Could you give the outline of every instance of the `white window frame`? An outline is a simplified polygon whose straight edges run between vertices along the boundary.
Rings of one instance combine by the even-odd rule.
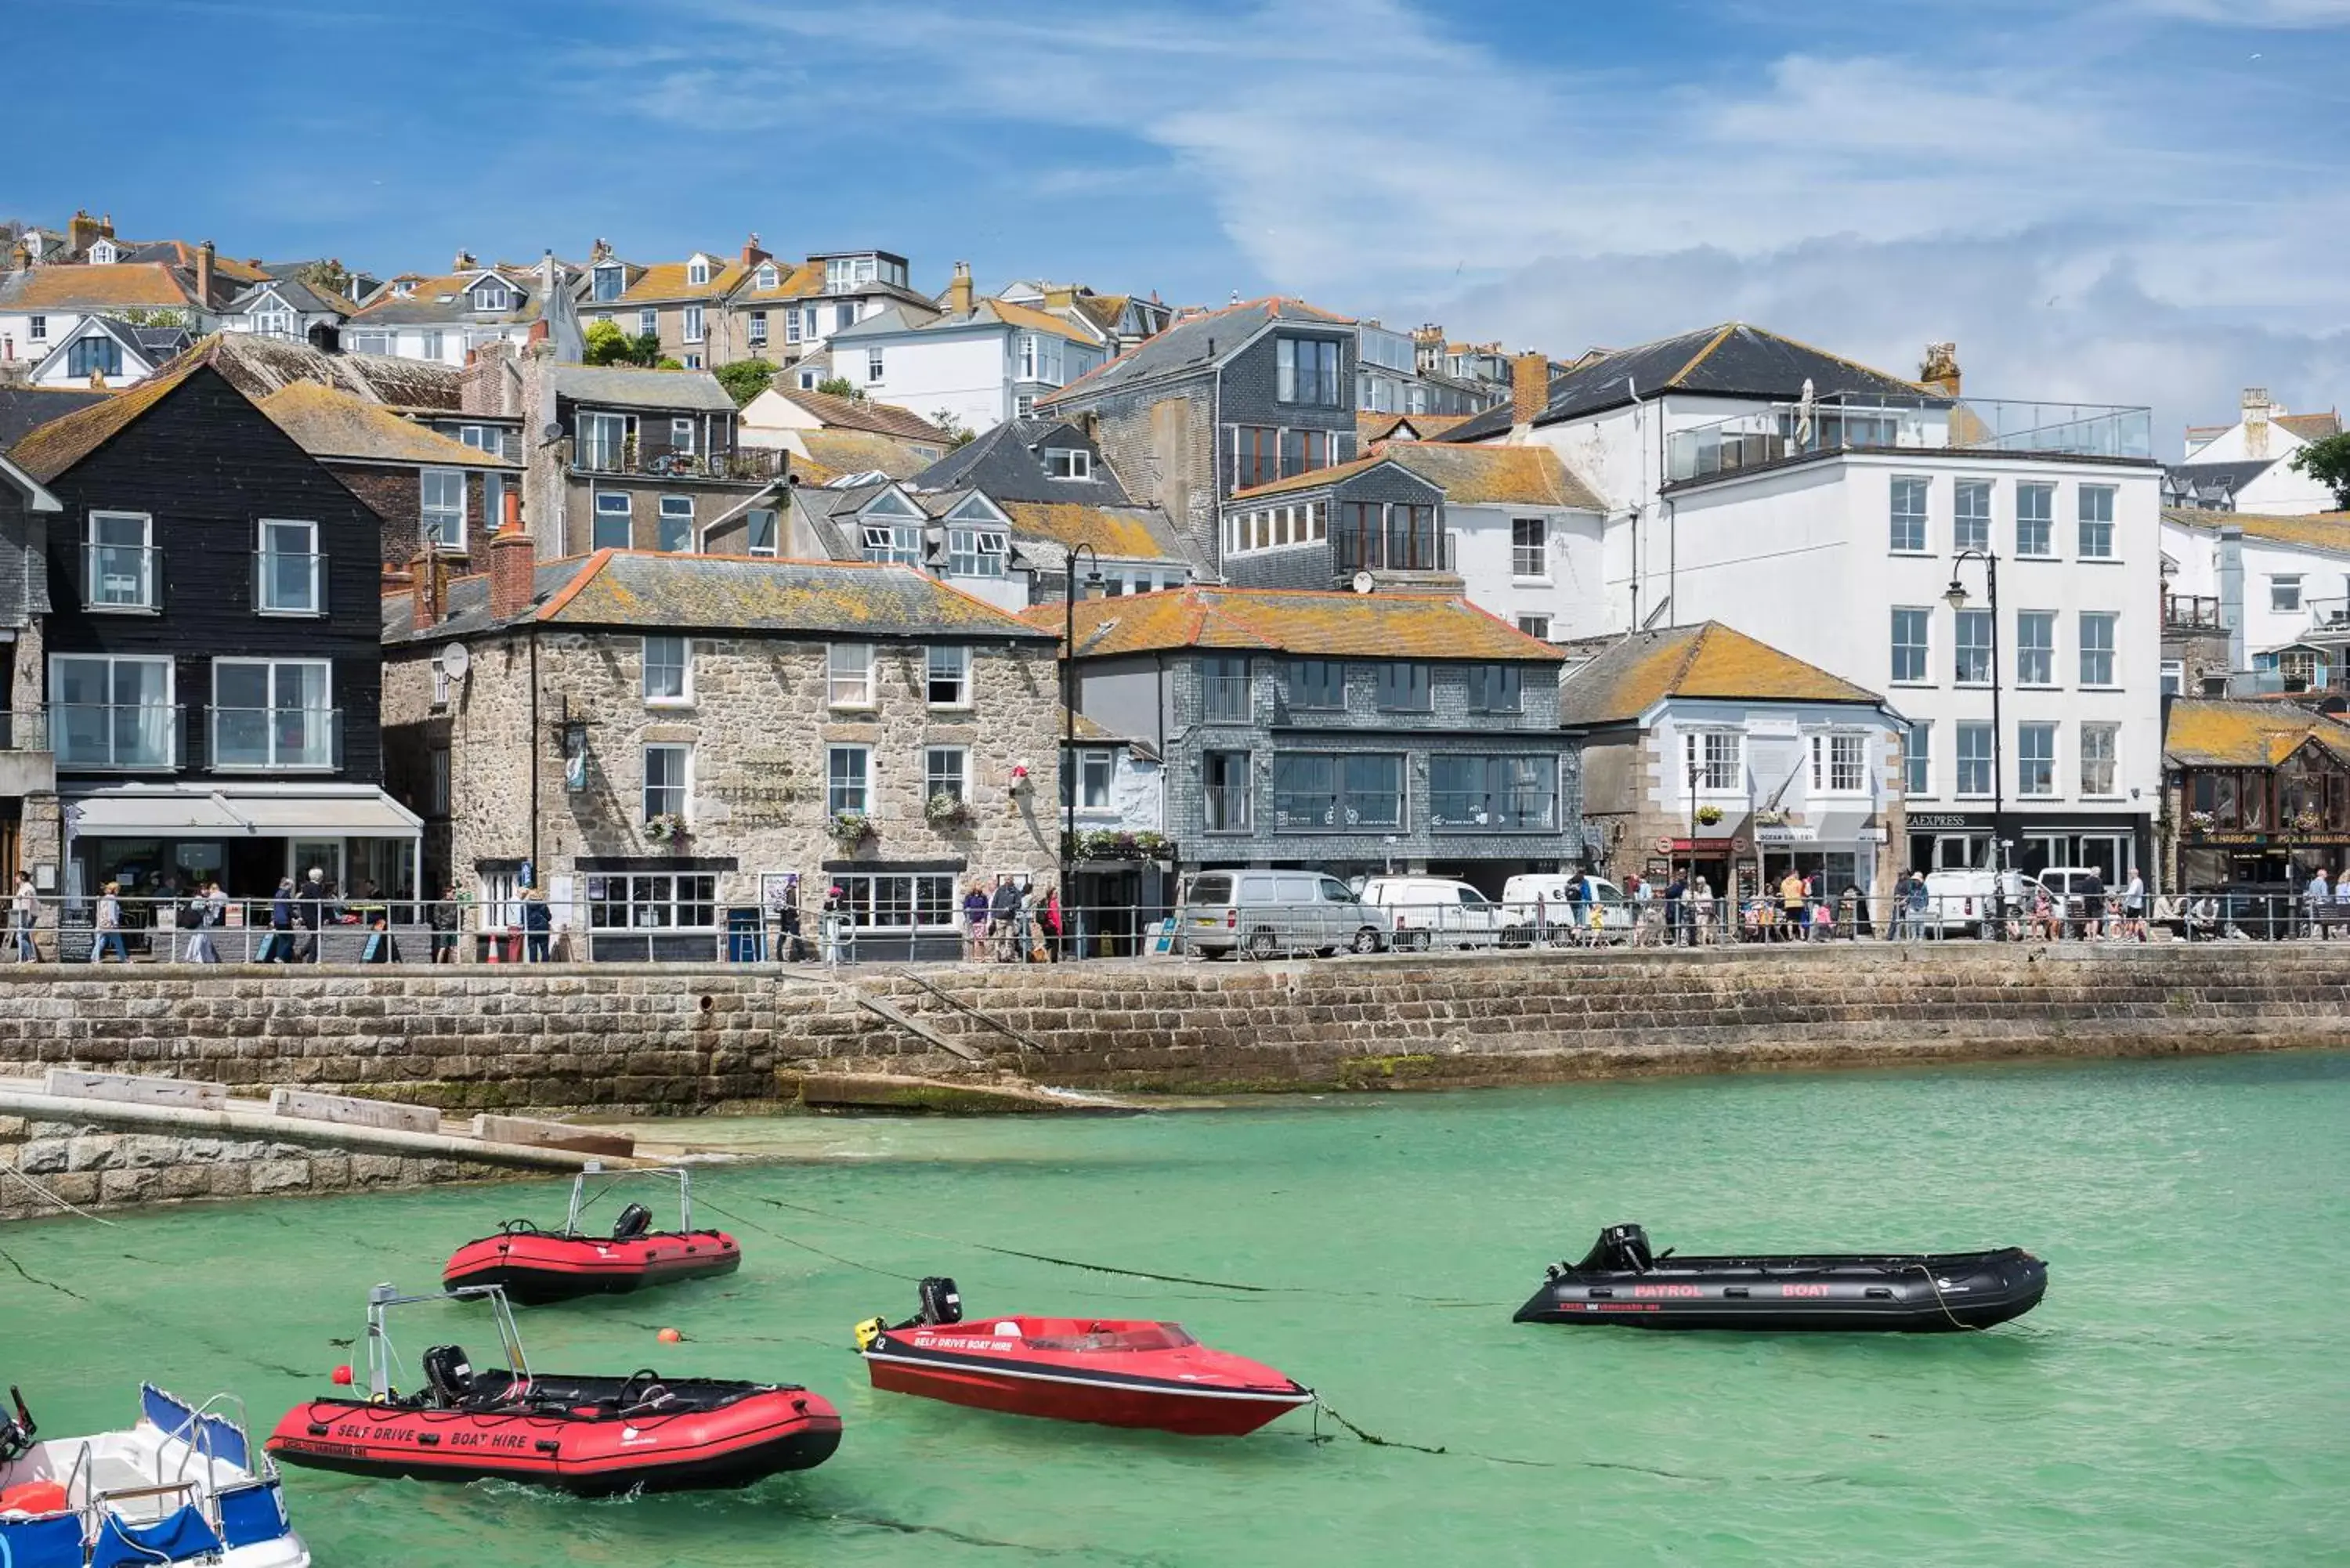
[[[885,379],[885,358],[883,348],[871,345],[867,351],[867,378],[868,384],[879,383]]]
[[[1087,482],[1093,478],[1091,451],[1081,448],[1046,448],[1045,454],[1047,477],[1055,481]]]
[[[870,817],[875,799],[874,774],[874,748],[865,744],[837,743],[827,746],[826,811],[827,817],[852,812]],[[854,783],[855,797],[852,801],[843,793],[851,786],[847,781],[849,775],[837,765],[853,757],[858,763]]]
[[[323,559],[318,548],[318,524],[313,520],[263,518],[256,520],[255,614],[273,617],[317,618],[325,614]],[[307,547],[301,551],[285,553],[306,557],[307,566],[306,603],[286,606],[271,602],[277,578],[271,564],[281,553],[271,548],[273,530],[300,529]]]
[[[1868,794],[1867,737],[1866,732],[1848,731],[1814,732],[1808,738],[1811,792],[1817,795],[1847,797]]]
[[[921,530],[920,525],[905,521],[878,521],[868,518],[860,523],[862,558],[869,564],[896,564],[920,566],[921,563]]]
[[[651,821],[656,815],[670,815],[690,823],[691,812],[693,747],[686,742],[645,742],[640,748],[640,823]],[[674,754],[679,760],[675,780],[654,784],[652,761],[655,753]],[[673,807],[668,797],[674,795]],[[656,800],[657,788],[662,797]]]
[[[2018,799],[2038,799],[2054,797],[2059,793],[2057,785],[2057,761],[2061,748],[2061,724],[2052,721],[2026,721],[2018,722],[2015,745],[2016,794]],[[2044,734],[2049,743],[2045,757],[2035,757],[2027,749],[2026,737],[2034,734]],[[2045,788],[2032,788],[2033,774],[2027,771],[2045,764]]]
[[[96,612],[146,614],[156,613],[161,609],[153,519],[151,514],[93,509],[87,516],[84,534],[84,608]],[[133,598],[98,597],[95,590],[99,587],[98,566],[99,550],[136,549],[139,567]],[[140,526],[140,542],[137,546],[100,543],[98,536],[100,521],[136,521]]]
[[[827,645],[827,707],[833,709],[869,710],[878,707],[876,646],[870,643],[838,642]]]
[[[693,640],[689,637],[673,634],[647,634],[640,641],[640,690],[645,707],[688,707],[693,703]],[[654,672],[656,669],[676,671],[676,690],[673,693],[655,692]],[[656,659],[657,645],[659,653],[675,652],[676,658]]]
[[[1553,618],[1549,614],[1521,614],[1516,617],[1516,628],[1522,634],[1545,641],[1549,640]]]
[[[50,653],[47,671],[51,746],[63,766],[144,771],[175,771],[180,763],[176,731],[179,721],[176,686],[177,660],[171,656]],[[106,666],[106,701],[98,706],[108,713],[108,759],[101,763],[83,763],[67,760],[68,736],[63,727],[65,711],[71,706],[63,698],[62,667],[71,664],[101,664]],[[143,715],[151,711],[157,715],[163,732],[163,757],[157,761],[118,762],[113,757],[116,729],[111,716],[116,707],[133,707]],[[115,669],[124,665],[160,668],[164,675],[161,701],[130,705],[115,702]]]
[[[801,342],[801,327],[799,311],[794,307],[786,307],[784,311],[785,343],[789,346]]]
[[[1898,474],[1891,479],[1888,493],[1888,551],[1898,555],[1929,554],[1931,545],[1930,514],[1932,487],[1929,477]],[[1904,499],[1915,495],[1915,510],[1904,506]]]
[[[2079,727],[2079,762],[2080,794],[2085,798],[2118,798],[2122,793],[2119,756],[2120,724],[2108,722],[2082,723]],[[2093,787],[2091,745],[2092,738],[2102,738],[2106,743],[2106,756],[2097,760],[2108,774],[2103,788]]]
[[[2016,487],[2016,556],[2021,559],[2057,559],[2058,554],[2054,548],[2054,524],[2055,484],[2043,483],[2022,483]],[[2027,526],[2038,528],[2040,549],[2027,549]],[[2044,508],[2037,517],[2026,515],[2032,503],[2044,504]]]
[[[712,275],[709,262],[706,258],[697,257],[689,262],[687,272],[687,283],[692,286],[702,286],[708,285]]]
[[[1993,726],[1988,722],[1960,721],[1954,724],[1956,738],[1953,747],[1955,794],[1960,798],[1991,799],[1998,759],[1998,746]],[[1980,756],[1969,756],[1966,742],[1970,738],[1980,739],[1983,743]],[[1980,769],[1981,788],[1968,788],[1969,768]]]
[[[334,671],[331,659],[216,658],[211,661],[211,710],[206,729],[206,765],[213,772],[255,772],[277,770],[328,771],[336,767],[332,731],[334,705]],[[259,709],[234,711],[262,713],[268,754],[258,761],[224,762],[218,749],[218,715],[225,711],[220,701],[221,676],[227,670],[265,670],[265,705]],[[323,727],[327,755],[317,761],[287,760],[277,755],[276,716],[284,711],[317,715],[305,721],[305,728],[314,722]],[[279,671],[296,668],[318,676],[317,690],[321,701],[296,705],[281,703],[278,697]]]
[[[47,338],[47,317],[44,314],[35,314],[27,317],[27,342],[46,342]]]
[[[2076,617],[2076,635],[2079,660],[2079,685],[2087,690],[2112,689],[2118,683],[2116,665],[2118,650],[2118,611],[2081,611]],[[2092,646],[2091,628],[2103,628],[2104,637],[2103,646]],[[2103,659],[2102,675],[2095,672],[2095,659]]]
[[[1953,484],[1952,550],[1958,552],[1972,549],[1988,553],[1991,549],[1994,515],[1993,481],[1985,479],[1958,479]],[[1970,498],[1981,499],[1980,514],[1970,513],[1966,504]]]
[[[780,511],[775,508],[752,508],[746,513],[745,534],[745,554],[756,557],[774,557],[778,555],[780,543]],[[763,545],[757,539],[757,519],[762,516],[766,519],[767,540]]]
[[[1932,797],[1935,794],[1932,763],[1932,720],[1910,721],[1904,741],[1903,783],[1905,798],[1913,799]]]
[[[1007,575],[1008,541],[1005,530],[986,525],[962,524],[950,525],[947,531],[948,546],[947,569],[950,576],[1000,579]]]
[[[435,543],[440,550],[463,553],[467,547],[467,488],[463,470],[429,468],[419,471],[420,538]],[[453,482],[456,502],[453,512],[443,503],[436,504],[432,494],[436,485],[446,485]]]
[[[927,745],[924,749],[924,802],[944,793],[955,800],[968,804],[972,800],[970,748],[965,745]],[[952,766],[941,770],[941,762],[951,758]]]
[[[633,520],[631,493],[625,491],[599,491],[594,493],[590,546],[595,549],[613,548],[625,549],[633,548]],[[608,545],[597,543],[596,538],[607,522],[617,517],[626,524],[627,538],[621,545]],[[616,509],[608,507],[605,503],[609,500],[618,500],[621,504]]]
[[[2116,487],[2106,485],[2082,484],[2077,489],[2076,513],[2078,519],[2078,559],[2106,561],[2117,559],[2115,547]],[[2099,547],[2092,550],[2093,538]]]
[[[2021,609],[2016,612],[2015,640],[2015,681],[2020,688],[2047,688],[2058,685],[2054,677],[2057,612],[2053,610]],[[2026,641],[2027,626],[2045,634],[2040,641]]]
[[[704,340],[704,307],[698,304],[688,304],[681,308],[681,341],[688,344],[699,344]]]
[[[974,703],[972,649],[966,644],[930,644],[925,654],[925,693],[927,704],[931,709],[969,710]],[[942,680],[952,682],[952,693],[942,700],[938,693]]]
[[[1537,517],[1513,517],[1511,522],[1512,575],[1516,581],[1545,583],[1549,581],[1548,518]],[[1522,531],[1531,528],[1534,538],[1530,545],[1521,537]]]
[[[662,494],[659,496],[656,548],[663,553],[694,554],[696,542],[693,500],[691,495]],[[673,546],[670,542],[671,527],[681,521],[683,527],[681,542]]]
[[[2303,588],[2304,574],[2271,574],[2267,579],[2270,594],[2270,608],[2272,613],[2299,614],[2303,608]]]
[[[512,289],[505,285],[485,280],[476,285],[473,292],[473,307],[477,312],[503,312],[514,308],[514,296]]]
[[[1746,797],[1745,736],[1742,731],[1716,728],[1684,728],[1681,781],[1686,788],[1691,763],[1697,765],[1697,797]]]
[[[1076,810],[1083,812],[1107,813],[1115,810],[1116,753],[1107,749],[1087,749],[1079,752],[1076,768]]]
[[[756,310],[750,313],[748,319],[748,343],[754,348],[764,348],[769,342],[769,326],[767,313],[763,310]]]
[[[1933,614],[1929,607],[1892,606],[1891,610],[1888,680],[1894,685],[1932,685],[1933,680],[1931,673]],[[1923,641],[1901,641],[1902,617],[1915,617],[1915,624],[1924,627]],[[1914,673],[1904,673],[1905,668],[1914,670]],[[1914,661],[1904,658],[1914,654]]]
[[[626,282],[624,268],[618,263],[598,264],[592,269],[591,285],[591,303],[604,304],[617,301],[625,291]]]
[[[655,307],[645,306],[639,308],[638,315],[639,337],[658,337],[658,312]]]
[[[1996,638],[1994,612],[1987,608],[1960,608],[1954,612],[1952,680],[1955,685],[1965,688],[1989,686],[1998,678],[1994,655]],[[1981,654],[1981,674],[1972,676],[1963,673],[1960,661],[1961,656]],[[1960,631],[1970,627],[1984,628],[1985,634],[1980,642],[1968,642],[1960,636]]]
[[[778,286],[779,274],[772,262],[760,264],[755,270],[754,286],[760,290],[771,290]]]

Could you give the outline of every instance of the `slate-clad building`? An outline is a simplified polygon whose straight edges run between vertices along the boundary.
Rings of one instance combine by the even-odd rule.
[[[1199,588],[1078,604],[1072,659],[1078,711],[1113,734],[1144,741],[1164,762],[1165,831],[1183,872],[1215,867],[1306,867],[1345,876],[1389,870],[1456,874],[1496,893],[1510,874],[1559,868],[1580,857],[1580,786],[1575,750],[1558,732],[1558,652],[1455,597]],[[1063,608],[1039,606],[1024,618],[1058,630]]]
[[[66,894],[118,880],[136,898],[163,879],[219,876],[235,896],[266,896],[280,877],[317,867],[338,887],[397,894],[412,888],[419,823],[382,794],[378,711],[381,656],[376,610],[381,564],[379,518],[213,367],[196,363],[44,426],[16,443],[13,461],[56,496],[61,510],[49,518],[40,700],[64,822],[61,844],[26,846],[26,859],[62,862]]]

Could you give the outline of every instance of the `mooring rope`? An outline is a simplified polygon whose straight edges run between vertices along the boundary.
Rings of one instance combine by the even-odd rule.
[[[78,1216],[113,1229],[118,1222],[88,1213],[58,1196],[22,1171],[11,1161],[0,1159],[0,1171],[11,1176],[40,1198]]]

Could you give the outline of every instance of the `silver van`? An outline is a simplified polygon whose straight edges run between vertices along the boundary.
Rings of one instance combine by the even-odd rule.
[[[1380,919],[1337,878],[1312,871],[1235,869],[1201,872],[1191,878],[1176,921],[1184,950],[1210,958],[1241,954],[1266,960],[1281,953],[1333,953],[1346,948],[1358,953],[1377,952],[1382,945]]]

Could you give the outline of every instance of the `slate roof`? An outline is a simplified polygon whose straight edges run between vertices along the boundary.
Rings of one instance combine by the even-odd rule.
[[[542,281],[535,269],[477,268],[418,280],[408,297],[386,292],[350,316],[349,326],[361,328],[412,325],[446,324],[461,320],[490,324],[521,324],[535,321],[543,314]],[[500,277],[518,296],[515,306],[504,312],[475,312],[472,307],[468,293],[487,273]]]
[[[255,334],[222,333],[204,338],[179,359],[158,369],[164,375],[191,363],[209,363],[249,399],[257,402],[286,387],[306,381],[331,386],[371,402],[396,408],[453,413],[460,410],[460,370],[454,366],[387,356],[328,354],[302,342]]]
[[[926,491],[975,485],[1000,505],[1011,501],[1123,506],[1132,502],[1129,493],[1104,461],[1098,448],[1076,424],[1057,420],[1015,420],[1003,422],[946,454],[915,477],[918,487]],[[1090,480],[1055,480],[1048,474],[1038,451],[1047,445],[1086,450],[1092,457]]]
[[[1049,643],[1058,638],[908,566],[609,550],[545,564],[534,569],[534,609],[520,620],[570,627],[747,632],[881,639],[958,636]],[[487,575],[459,579],[450,586],[450,618],[419,636],[412,631],[412,595],[393,593],[381,601],[386,643],[443,641],[490,629]]]
[[[1346,462],[1306,471],[1257,485],[1233,490],[1228,498],[1227,504],[1321,489],[1392,461],[1383,451],[1351,460]]]
[[[2160,513],[2164,520],[2177,525],[2214,532],[2225,524],[2240,527],[2247,536],[2350,556],[2350,511],[2295,515],[2264,514],[2165,506]]]
[[[2165,472],[2180,486],[2212,487],[2231,495],[2270,469],[2280,460],[2272,458],[2203,462],[2191,462],[2166,465]]]
[[[1632,348],[1592,355],[1551,379],[1548,406],[1533,422],[1543,426],[1626,405],[1660,392],[1676,391],[1774,400],[1797,399],[1808,379],[1817,398],[1853,393],[1918,397],[1926,390],[1918,385],[1755,327],[1733,322],[1681,334]],[[1514,412],[1507,403],[1475,415],[1443,436],[1450,442],[1478,441],[1505,434],[1513,427]]]
[[[192,272],[197,264],[200,247],[177,240],[146,242],[116,242],[120,250],[116,265],[161,263],[179,266]],[[219,253],[216,248],[213,265],[214,278],[243,286],[268,275],[264,266]]]
[[[512,470],[515,465],[451,439],[376,404],[319,383],[300,381],[263,400],[260,409],[312,456],[425,466]]]
[[[5,452],[35,429],[84,408],[107,401],[116,393],[78,389],[54,389],[28,386],[0,385],[0,452]]]
[[[602,366],[558,365],[550,368],[551,385],[558,395],[578,402],[599,406],[733,412],[737,406],[713,374],[703,370],[667,370]]]
[[[1835,702],[1883,705],[1877,694],[1720,623],[1710,621],[1693,626],[1636,633],[1618,640],[1562,682],[1560,723],[1567,728],[1631,723],[1664,698]]]
[[[2274,416],[2272,421],[2303,441],[2317,441],[2342,433],[2343,429],[2338,411],[2329,411],[2323,413]]]
[[[297,277],[272,277],[242,289],[227,307],[234,312],[246,312],[264,293],[275,293],[287,306],[298,312],[352,315],[359,307],[354,302],[339,295],[315,286]]]
[[[1547,446],[1483,447],[1452,445],[1440,442],[1391,441],[1379,451],[1416,474],[1442,487],[1449,504],[1519,504],[1577,509],[1605,514],[1607,505]]]
[[[1087,600],[1075,607],[1076,657],[1104,657],[1185,649],[1277,652],[1307,657],[1495,660],[1558,664],[1565,655],[1461,598],[1416,595],[1359,595],[1349,593],[1189,587],[1182,589]],[[1059,632],[1066,607],[1050,603],[1022,612],[1029,623]]]
[[[1286,296],[1269,296],[1182,319],[1039,401],[1040,405],[1082,401],[1089,396],[1167,377],[1195,372],[1218,363],[1267,326],[1279,320],[1322,327],[1353,327],[1355,320]]]
[[[942,428],[902,407],[777,385],[770,389],[778,396],[819,421],[823,426],[869,431],[945,446],[950,435]]]
[[[1089,348],[1100,348],[1105,337],[1048,311],[985,297],[976,299],[969,314],[938,313],[934,306],[926,310],[929,319],[914,320],[903,304],[891,306],[831,335],[830,341],[839,343],[897,333],[989,327],[1048,333]]]
[[[193,376],[209,372],[205,366],[191,364],[171,374],[159,374],[125,391],[41,426],[19,441],[10,452],[11,459],[46,485],[71,469]]]
[[[891,479],[911,481],[935,460],[899,438],[865,430],[808,430],[797,432],[812,462],[835,476],[874,471],[888,474]]]
[[[2275,767],[2312,738],[2345,762],[2350,762],[2350,726],[2290,703],[2258,702],[2181,697],[2168,703],[2164,743],[2166,763],[2176,766],[2242,767]]]

